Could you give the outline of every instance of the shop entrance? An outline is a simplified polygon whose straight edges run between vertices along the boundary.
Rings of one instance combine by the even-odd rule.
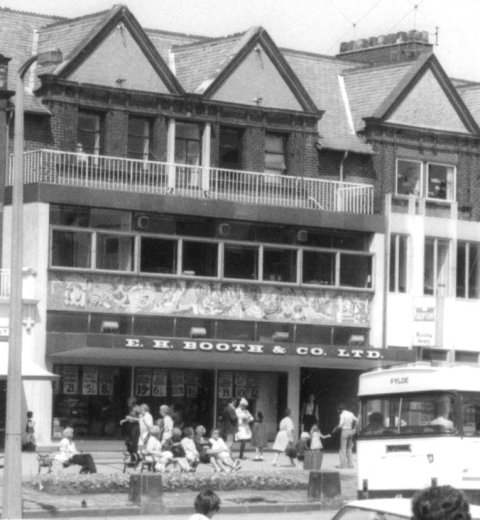
[[[324,434],[330,433],[338,423],[339,416],[336,408],[338,404],[342,402],[356,415],[358,411],[357,402],[358,378],[362,371],[351,370],[317,369],[315,368],[301,368],[300,412],[310,393],[315,396],[318,405],[319,421],[320,430]],[[337,434],[331,439],[325,440],[324,445],[326,450],[339,448],[339,435]]]

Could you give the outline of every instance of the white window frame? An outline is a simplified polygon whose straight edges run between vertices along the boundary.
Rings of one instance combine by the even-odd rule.
[[[412,196],[419,198],[425,198],[427,201],[439,203],[452,203],[456,201],[457,173],[457,166],[453,164],[431,161],[423,161],[406,157],[397,157],[395,165],[395,196],[400,198]],[[453,170],[453,175],[452,196],[448,199],[448,184],[447,187],[447,198],[428,197],[429,173],[429,167],[432,166],[440,166]],[[420,192],[418,195],[412,194],[407,194],[399,193],[399,188],[398,184],[399,178],[399,162],[407,162],[420,164]]]
[[[456,185],[457,169],[455,165],[448,164],[444,163],[430,161],[425,163],[425,181],[424,188],[425,198],[428,200],[438,202],[438,201],[445,202],[455,202],[456,198]],[[432,166],[441,166],[453,170],[453,180],[452,191],[453,197],[448,199],[448,184],[447,185],[446,192],[447,198],[443,199],[444,198],[428,197],[429,176],[430,178],[429,167]],[[447,177],[449,176],[447,171]]]
[[[425,166],[423,162],[418,160],[401,157],[396,158],[395,177],[395,195],[399,197],[406,197],[410,196],[421,197],[423,196],[424,176],[424,170]],[[417,195],[413,194],[409,195],[407,194],[399,193],[398,188],[398,183],[399,179],[398,170],[399,162],[406,162],[415,163],[420,165],[420,180],[419,184],[420,188],[420,193]]]

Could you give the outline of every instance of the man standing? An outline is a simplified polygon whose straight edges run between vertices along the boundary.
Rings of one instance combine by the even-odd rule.
[[[340,453],[339,451],[340,465],[336,468],[353,468],[353,455],[352,451],[353,443],[353,438],[357,421],[357,417],[351,412],[347,410],[345,404],[340,403],[337,408],[340,415],[338,424],[332,432],[332,434],[339,430],[341,431],[340,444]]]
[[[236,398],[232,397],[227,405],[223,410],[222,415],[222,435],[228,448],[231,450],[233,444],[235,439],[235,435],[238,430],[238,420],[236,412]]]

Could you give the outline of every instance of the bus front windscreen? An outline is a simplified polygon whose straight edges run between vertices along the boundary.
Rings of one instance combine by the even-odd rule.
[[[364,397],[361,401],[361,419],[359,427],[359,437],[370,437],[382,435],[392,436],[410,434],[423,434],[427,435],[438,434],[451,434],[456,432],[458,428],[455,412],[455,395],[444,392],[431,392],[426,393]]]

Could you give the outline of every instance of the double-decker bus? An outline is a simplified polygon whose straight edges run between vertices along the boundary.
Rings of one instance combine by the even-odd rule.
[[[360,375],[359,383],[360,414],[357,443],[358,481],[358,494],[360,498],[367,497],[411,496],[416,490],[429,486],[449,484],[465,491],[472,502],[480,503],[480,367],[455,365],[437,366],[421,363],[386,369],[380,369]]]

